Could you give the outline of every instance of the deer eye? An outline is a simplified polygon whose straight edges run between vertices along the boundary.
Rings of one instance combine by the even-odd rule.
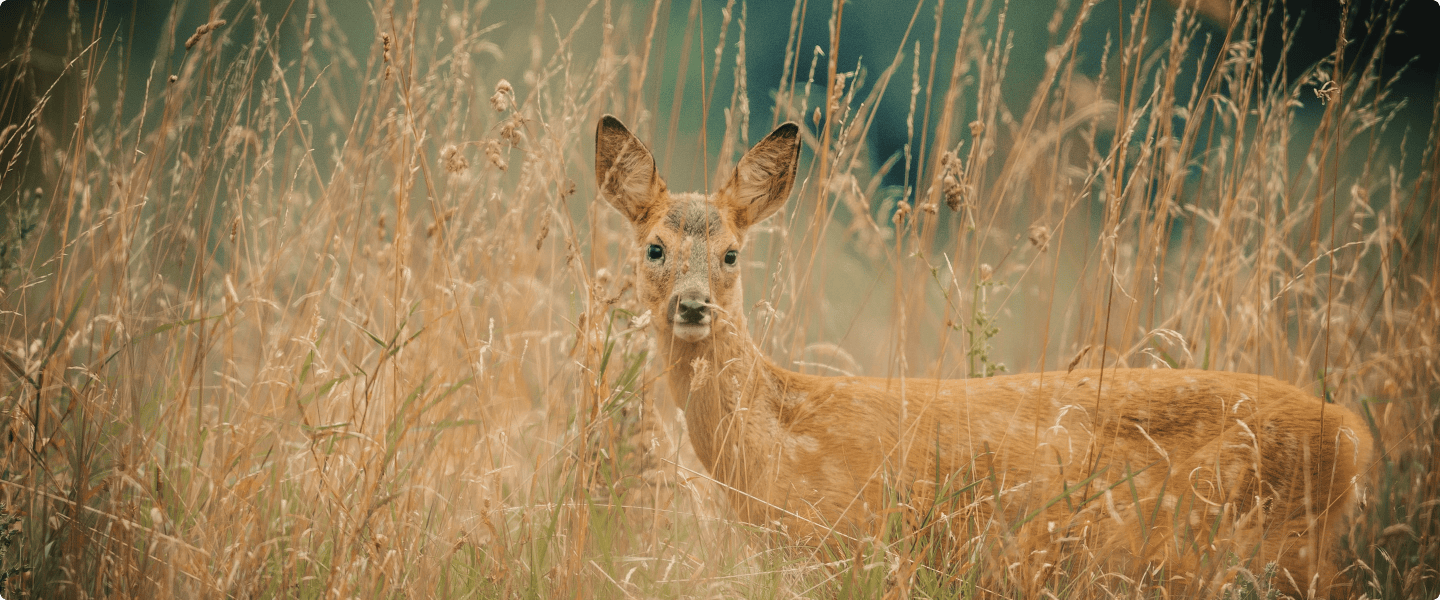
[[[663,247],[657,244],[652,244],[648,246],[647,253],[647,258],[652,261],[661,261],[664,257],[664,251]]]
[[[732,265],[736,264],[738,258],[738,254],[736,250],[730,250],[725,253],[724,258],[724,263],[727,265]]]

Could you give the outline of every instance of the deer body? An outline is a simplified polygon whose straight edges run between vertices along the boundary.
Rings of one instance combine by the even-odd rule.
[[[1216,518],[1225,518],[1241,549],[1289,570],[1298,582],[1313,578],[1327,585],[1334,571],[1326,548],[1353,502],[1356,476],[1369,463],[1372,442],[1363,423],[1352,413],[1270,377],[1195,370],[1105,369],[952,380],[821,377],[789,371],[766,359],[747,333],[736,261],[748,228],[779,210],[793,186],[799,145],[797,126],[785,124],[749,151],[714,196],[668,193],[648,150],[614,118],[606,116],[597,127],[597,175],[602,196],[631,221],[640,253],[639,300],[652,311],[669,388],[684,411],[692,446],[711,476],[724,486],[737,517],[760,526],[778,526],[793,538],[818,542],[875,533],[888,496],[920,490],[932,499],[977,482],[989,501],[975,510],[1009,522],[1040,515],[1034,522],[1095,529],[1140,560],[1164,561],[1176,551],[1169,538],[1187,532],[1200,544]],[[1145,515],[1154,531],[1136,531],[1134,515]],[[1106,498],[1092,510],[1072,508],[1101,494]]]

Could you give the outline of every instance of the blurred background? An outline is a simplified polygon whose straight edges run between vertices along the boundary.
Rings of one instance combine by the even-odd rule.
[[[676,136],[691,150],[704,121],[711,155],[719,151],[725,125],[724,110],[739,73],[745,73],[744,94],[750,108],[747,139],[758,140],[780,122],[810,117],[776,112],[778,90],[795,95],[812,74],[823,86],[835,15],[827,2],[729,2],[725,0],[667,0],[648,5],[619,2],[610,8],[624,33],[656,40],[646,95],[657,98],[644,127],[674,123],[674,134],[652,142],[667,157]],[[173,16],[175,31],[189,32],[215,18],[227,18],[236,39],[249,39],[258,21],[233,15],[254,12],[266,15],[266,26],[287,31],[275,41],[282,64],[293,63],[306,43],[307,1],[265,0],[244,4],[146,0],[70,3],[58,0],[6,0],[0,12],[8,26],[0,40],[9,86],[25,86],[32,94],[13,94],[0,123],[17,124],[30,112],[33,92],[58,86],[45,114],[57,124],[72,122],[80,94],[75,73],[65,74],[73,20],[86,40],[99,33],[114,52],[104,67],[113,69],[120,60],[136,75],[177,64],[185,48],[172,44],[161,54],[162,25]],[[869,158],[876,167],[901,154],[913,130],[935,127],[954,65],[961,28],[970,14],[970,26],[1000,32],[998,1],[844,2],[837,42],[839,71],[853,74],[860,97],[873,93],[879,75],[894,63],[898,79],[879,92],[878,107],[868,129]],[[1434,92],[1440,48],[1427,34],[1440,26],[1440,4],[1428,1],[1357,0],[1353,2],[1290,0],[1267,6],[1261,52],[1264,75],[1297,82],[1307,69],[1335,51],[1343,6],[1364,18],[1353,18],[1345,31],[1347,61],[1374,56],[1382,63],[1390,100],[1401,102],[1386,145],[1418,156],[1434,114]],[[1004,3],[1008,12],[1001,39],[1010,60],[1001,88],[1006,105],[1019,113],[1030,102],[1045,71],[1045,54],[1065,33],[1052,0],[1015,0]],[[503,0],[481,3],[488,38],[475,60],[495,66],[525,61],[534,34],[548,39],[565,33],[582,13],[607,7],[578,1],[523,2]],[[1135,7],[1119,0],[1094,3],[1092,18],[1082,25],[1076,50],[1077,72],[1092,81],[1099,77],[1105,46],[1125,44],[1123,29]],[[1208,73],[1226,40],[1235,6],[1224,0],[1196,0],[1200,39],[1189,48],[1195,60],[1185,79]],[[385,18],[368,10],[338,10],[332,15],[350,56],[365,56]],[[1174,0],[1165,0],[1142,15],[1151,50],[1167,44],[1176,22]],[[138,76],[96,82],[107,95],[125,91],[124,118],[134,118],[150,80]],[[580,62],[598,59],[601,32],[581,27],[570,50]],[[903,163],[884,172],[886,187],[914,186],[917,165],[907,175]],[[923,83],[915,124],[909,125],[910,75],[918,67]],[[1298,126],[1314,128],[1325,108],[1316,100],[1296,111]],[[689,188],[701,184],[688,159],[665,170]],[[1388,10],[1396,14],[1388,32],[1373,31],[1365,23]],[[735,46],[743,36],[746,49],[743,71],[736,68]],[[722,101],[711,111],[701,111],[699,99],[718,96]],[[1116,88],[1087,90],[1097,98],[1114,98]],[[812,89],[808,107],[823,103],[823,90]],[[1081,2],[1063,0],[1059,8],[1073,12]],[[433,18],[442,13],[438,2],[424,11]],[[13,60],[28,45],[26,61]],[[660,16],[651,32],[650,13]],[[641,115],[620,115],[635,122]]]

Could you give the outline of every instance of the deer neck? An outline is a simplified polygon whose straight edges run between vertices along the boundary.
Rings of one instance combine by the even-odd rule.
[[[710,335],[695,343],[682,341],[660,330],[662,354],[669,372],[668,383],[677,404],[684,410],[689,437],[697,455],[716,479],[733,488],[755,496],[764,496],[760,486],[774,465],[767,461],[783,434],[779,419],[779,399],[787,387],[784,372],[764,357],[749,335],[743,318],[736,307],[729,315],[717,318]]]

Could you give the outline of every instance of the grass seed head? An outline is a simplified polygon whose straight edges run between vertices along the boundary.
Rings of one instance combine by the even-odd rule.
[[[690,392],[701,390],[711,377],[709,361],[703,357],[697,357],[691,361],[691,367],[694,373],[690,383]]]
[[[1028,239],[1031,245],[1044,253],[1048,248],[1051,235],[1050,229],[1046,225],[1035,224],[1030,227],[1028,231]]]
[[[493,108],[498,112],[503,112],[513,107],[514,90],[510,83],[505,79],[500,79],[496,85],[494,94],[490,98],[490,102]]]
[[[468,160],[461,151],[459,146],[452,144],[448,144],[441,149],[440,155],[442,168],[448,173],[457,174],[466,170],[469,166]]]
[[[966,206],[970,196],[970,186],[964,182],[964,169],[963,164],[954,151],[946,151],[941,157],[942,179],[941,184],[942,194],[947,206],[953,211],[958,211],[962,206]]]
[[[541,221],[534,242],[535,250],[540,250],[544,241],[549,233],[553,211],[547,210],[542,213]]]
[[[498,169],[504,172],[508,167],[508,163],[502,153],[501,144],[496,140],[490,140],[486,142],[485,151],[486,156],[490,163]]]
[[[189,37],[185,43],[185,47],[187,51],[191,49],[202,41],[208,34],[226,24],[226,20],[222,19],[216,19],[198,27],[193,35]]]

